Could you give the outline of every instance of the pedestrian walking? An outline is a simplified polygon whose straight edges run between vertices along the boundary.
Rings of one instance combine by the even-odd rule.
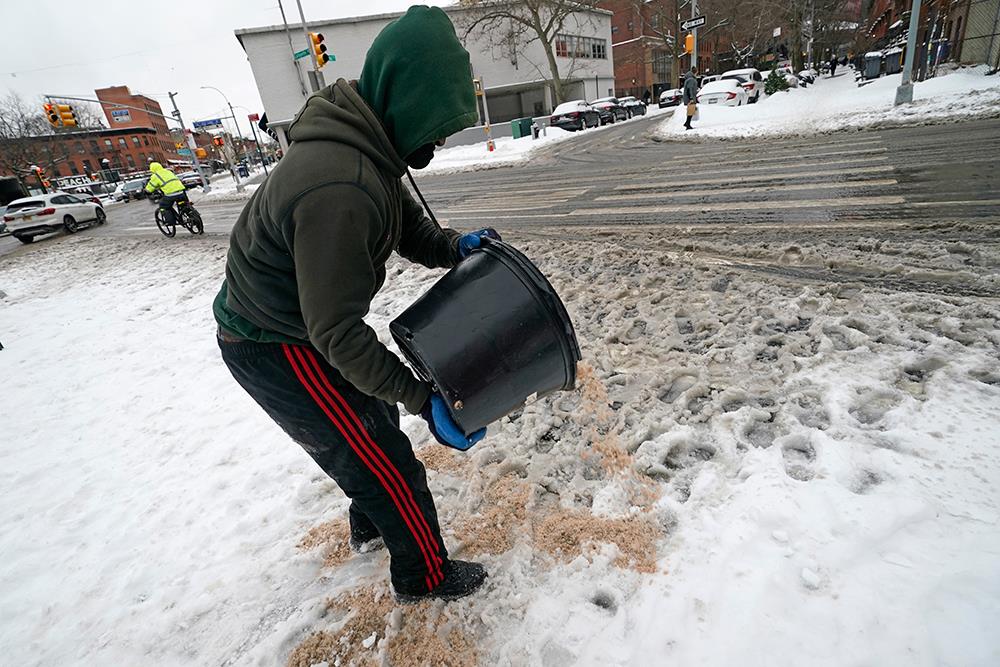
[[[644,104],[648,106],[651,100],[652,95],[651,94],[649,90],[648,89],[644,91],[643,96],[643,100]]]
[[[450,417],[443,399],[380,342],[377,333],[364,321],[372,300],[387,279],[386,264],[393,252],[430,268],[450,268],[480,245],[482,237],[500,238],[492,229],[464,235],[441,227],[414,200],[401,179],[409,170],[426,167],[445,138],[477,123],[478,115],[468,53],[463,47],[447,14],[437,7],[416,6],[385,27],[369,47],[359,81],[340,80],[310,96],[288,129],[289,149],[242,212],[231,234],[225,281],[213,304],[222,358],[237,381],[349,496],[350,545],[356,552],[386,547],[390,555],[389,570],[394,596],[404,603],[430,598],[452,600],[475,592],[488,576],[481,564],[449,559],[424,469],[400,425],[399,403],[426,421],[429,432],[440,442],[465,451],[485,435],[484,429],[467,437]]]
[[[696,104],[698,89],[697,71],[697,66],[692,66],[686,76],[683,86],[682,97],[682,101],[686,106],[686,121],[684,125],[685,129],[689,130],[693,129],[691,125],[692,120],[697,111],[697,102]]]
[[[831,58],[829,65],[830,67],[830,74],[831,78],[835,76],[835,72],[838,65],[838,58],[835,56]]]

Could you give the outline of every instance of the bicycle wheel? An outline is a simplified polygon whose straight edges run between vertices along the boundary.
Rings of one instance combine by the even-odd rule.
[[[189,208],[185,213],[186,226],[190,233],[198,235],[203,234],[204,230],[203,223],[200,214],[193,208]]]
[[[155,215],[156,224],[161,232],[168,237],[174,237],[176,233],[176,221],[170,225],[164,220],[161,208],[157,208]]]

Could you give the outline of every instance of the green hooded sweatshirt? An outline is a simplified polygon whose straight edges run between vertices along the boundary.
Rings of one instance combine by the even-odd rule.
[[[414,7],[379,33],[367,55],[361,81],[356,85],[342,79],[310,97],[289,128],[290,148],[262,186],[253,194],[231,233],[225,280],[212,309],[224,333],[256,342],[311,343],[355,388],[390,403],[401,403],[415,415],[426,401],[431,389],[390,352],[363,320],[386,277],[385,265],[392,252],[431,268],[447,268],[456,264],[459,233],[441,228],[426,216],[400,180],[407,169],[402,157],[418,147],[473,125],[477,117],[468,56],[446,14],[438,8]]]

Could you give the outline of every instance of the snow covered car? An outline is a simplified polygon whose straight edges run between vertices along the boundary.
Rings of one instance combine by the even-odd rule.
[[[728,106],[740,106],[748,102],[748,94],[737,79],[721,79],[702,87],[697,97],[698,104]]]
[[[575,100],[558,105],[554,110],[549,120],[550,126],[572,131],[576,131],[601,125],[599,113],[583,100]]]
[[[628,117],[633,117],[646,114],[646,105],[640,100],[632,96],[621,97],[620,100],[621,104],[625,107]]]
[[[764,81],[760,72],[754,68],[743,68],[745,69],[731,70],[723,73],[721,77],[723,80],[728,79],[738,80],[741,86],[746,90],[749,103],[757,103],[764,92]]]
[[[197,171],[188,171],[177,174],[178,179],[181,180],[182,184],[187,188],[201,187],[201,178]]]
[[[63,229],[72,234],[84,226],[82,223],[104,224],[106,216],[102,206],[64,192],[56,192],[47,194],[17,199],[9,204],[3,218],[13,236],[23,243],[31,243],[36,236],[50,233]]]
[[[800,80],[808,84],[813,84],[817,75],[816,74],[815,70],[806,69],[799,72],[797,76]]]
[[[800,84],[798,76],[796,76],[791,67],[786,66],[784,67],[779,67],[778,70],[779,75],[784,76],[790,88],[798,88]]]
[[[668,89],[660,93],[658,104],[659,108],[663,108],[667,107],[676,106],[681,103],[683,96],[683,90],[678,88],[679,89]]]
[[[706,75],[701,78],[699,82],[699,87],[703,86],[718,80],[721,78],[721,75]]]
[[[617,120],[627,120],[629,116],[627,111],[618,98],[614,97],[599,98],[590,104],[599,112],[602,124],[613,123]]]

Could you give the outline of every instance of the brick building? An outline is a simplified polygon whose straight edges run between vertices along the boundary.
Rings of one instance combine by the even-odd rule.
[[[132,94],[127,86],[114,86],[95,90],[96,98],[100,101],[110,129],[143,128],[152,128],[156,135],[156,143],[160,152],[168,160],[180,160],[181,156],[177,152],[175,142],[160,106],[156,100],[140,94]]]
[[[95,174],[101,171],[105,158],[111,168],[119,170],[123,174],[146,171],[147,161],[151,159],[165,163],[168,157],[161,148],[156,130],[152,128],[135,127],[126,129],[98,129],[70,131],[20,139],[10,145],[0,144],[0,175],[23,175],[32,164],[43,167],[50,178]]]

